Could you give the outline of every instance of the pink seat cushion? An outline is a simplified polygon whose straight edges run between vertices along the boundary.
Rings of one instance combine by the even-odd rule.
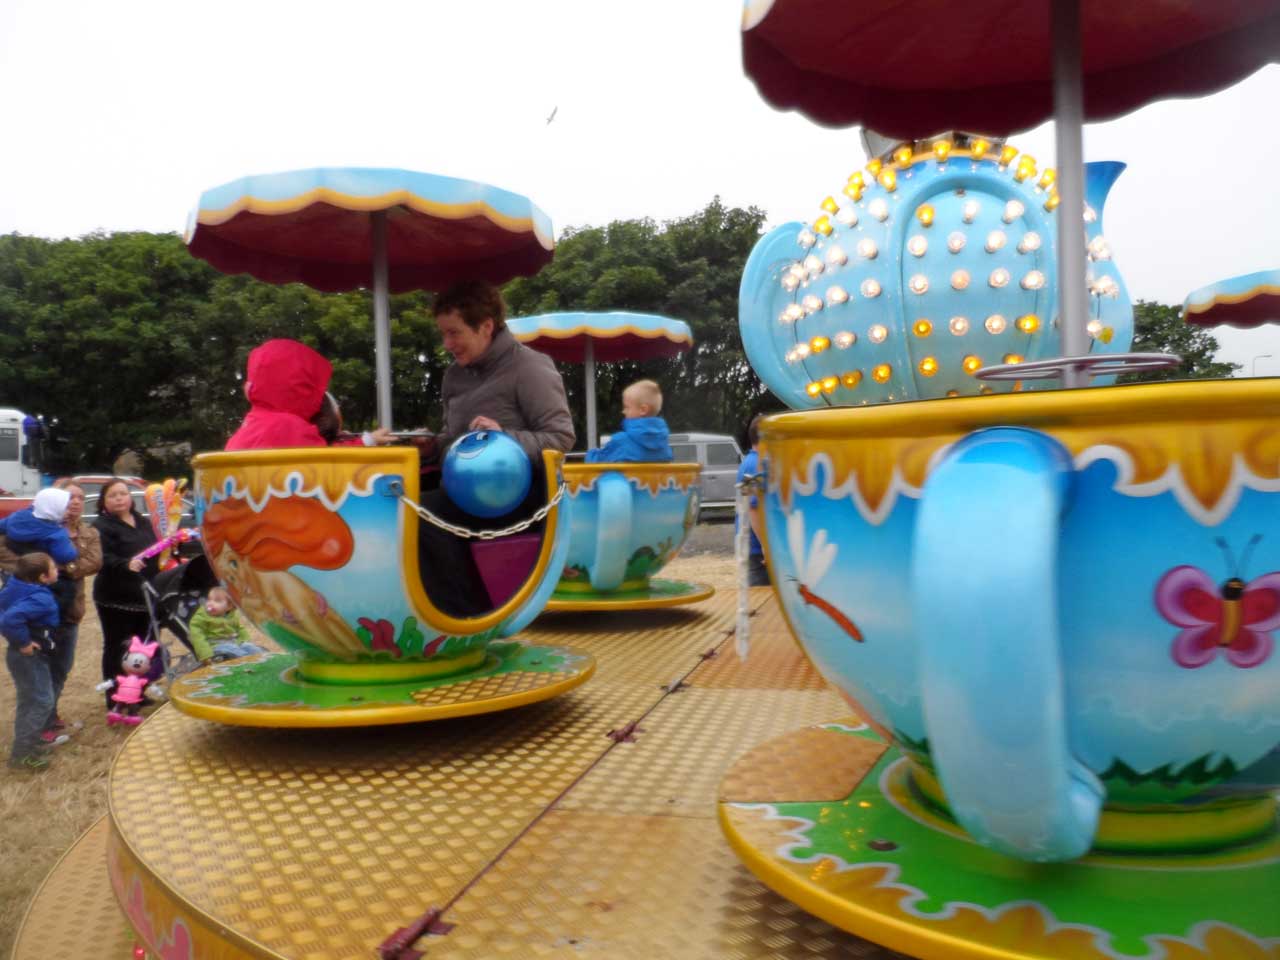
[[[538,534],[524,533],[489,541],[477,540],[470,544],[473,557],[494,608],[501,606],[518,590],[533,570],[542,546],[542,537]]]

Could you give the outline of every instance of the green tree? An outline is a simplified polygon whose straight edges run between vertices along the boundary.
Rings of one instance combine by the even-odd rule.
[[[1208,329],[1187,323],[1182,319],[1180,307],[1140,300],[1134,306],[1134,337],[1131,351],[1136,352],[1152,352],[1173,354],[1182,357],[1182,363],[1178,367],[1121,377],[1119,382],[1124,383],[1172,380],[1223,378],[1233,376],[1239,365],[1213,360],[1219,343]]]

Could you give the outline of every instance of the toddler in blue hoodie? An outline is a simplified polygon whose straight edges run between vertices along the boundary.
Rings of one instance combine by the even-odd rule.
[[[58,578],[58,569],[48,553],[36,551],[18,557],[14,574],[0,591],[0,634],[7,640],[6,665],[14,681],[17,692],[13,744],[9,761],[11,768],[41,770],[48,765],[40,735],[47,726],[55,705],[48,658],[53,631],[60,622],[58,606],[50,587]]]
[[[612,436],[606,445],[586,452],[586,462],[669,462],[674,458],[668,442],[668,426],[660,415],[663,399],[660,387],[653,380],[640,380],[628,386],[623,393],[623,415],[622,430]]]

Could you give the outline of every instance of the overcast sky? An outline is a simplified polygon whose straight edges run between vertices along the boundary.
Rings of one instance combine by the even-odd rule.
[[[364,0],[360,2],[0,0],[0,232],[72,237],[97,229],[179,231],[201,190],[247,174],[323,165],[394,166],[480,180],[530,196],[561,228],[643,216],[665,219],[694,213],[718,194],[730,205],[763,207],[773,223],[814,216],[818,202],[864,162],[857,130],[829,130],[766,107],[742,73],[739,49],[740,0],[546,0],[540,3],[487,0]],[[1086,128],[1085,158],[1128,162],[1105,210],[1106,232],[1133,297],[1179,304],[1192,289],[1237,274],[1280,266],[1280,197],[1275,170],[1280,159],[1280,67],[1271,66],[1212,98],[1157,103],[1119,120]],[[1280,326],[1249,332],[1219,330],[1222,357],[1249,366],[1258,353],[1257,373],[1280,375]],[[1045,165],[1053,163],[1052,129],[1046,126],[1009,140]]]

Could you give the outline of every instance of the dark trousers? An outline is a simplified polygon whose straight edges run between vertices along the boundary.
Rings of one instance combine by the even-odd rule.
[[[40,735],[53,708],[54,700],[48,657],[41,651],[29,656],[21,654],[11,643],[6,649],[6,665],[16,688],[16,702],[13,743],[9,762],[16,762],[36,753],[41,743]]]
[[[771,582],[767,566],[763,554],[750,554],[748,566],[748,586],[770,586]]]
[[[469,539],[456,536],[420,518],[419,523],[419,570],[424,589],[434,604],[444,612],[456,617],[469,617],[487,613],[494,609],[472,554]],[[453,503],[442,488],[427,491],[421,497],[421,505],[433,514],[450,523],[472,530],[502,529],[528,517],[546,502],[546,482],[541,469],[535,469],[530,491],[520,506],[507,515],[488,519],[473,516],[464,512]],[[536,533],[540,524],[529,528]]]
[[[50,728],[56,720],[58,702],[67,679],[73,667],[78,639],[78,623],[63,622],[53,632],[55,647],[49,658],[49,667],[54,703],[44,729]]]
[[[122,658],[128,649],[131,638],[136,636],[146,640],[150,623],[148,614],[144,611],[128,611],[105,606],[97,606],[103,634],[102,680],[112,680],[122,672]],[[112,691],[108,690],[105,695],[108,710],[113,705],[111,699]]]

